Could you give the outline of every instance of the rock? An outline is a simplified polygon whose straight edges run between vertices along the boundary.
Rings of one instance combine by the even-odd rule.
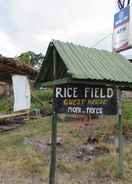
[[[61,137],[57,137],[56,145],[57,144],[58,145],[62,145],[63,143],[63,141]]]
[[[87,139],[87,143],[91,144],[95,144],[99,142],[97,138],[93,136],[91,136]]]
[[[27,137],[24,137],[24,139],[23,144],[27,145],[28,144],[32,144],[32,140]]]
[[[63,144],[63,139],[61,137],[57,137],[56,144],[57,145],[59,146]],[[51,141],[52,143],[51,138],[49,142],[49,143],[46,144],[51,145]]]
[[[34,147],[36,151],[43,153],[48,150],[47,145],[46,145],[40,141],[36,141],[35,143],[34,141]]]

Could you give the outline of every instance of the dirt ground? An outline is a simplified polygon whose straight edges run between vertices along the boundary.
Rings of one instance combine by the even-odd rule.
[[[110,118],[103,118],[90,121],[79,119],[78,120],[72,119],[60,119],[58,123],[57,152],[56,184],[132,184],[132,147],[131,142],[132,138],[131,133],[131,129],[127,127],[127,123],[124,127],[124,142],[125,146],[124,153],[124,175],[122,179],[117,178],[117,161],[118,157],[117,136],[117,132],[116,119],[112,117]],[[1,141],[0,150],[0,184],[47,184],[49,175],[50,154],[51,148],[51,117],[47,117],[36,120],[32,120],[14,130],[0,134],[0,143]]]

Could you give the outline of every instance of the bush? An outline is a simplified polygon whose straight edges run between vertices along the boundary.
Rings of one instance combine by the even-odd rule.
[[[12,108],[13,102],[12,100],[14,100],[10,97],[0,97],[0,112],[3,113],[7,113],[11,112],[11,111],[13,107]]]
[[[53,97],[52,89],[45,89],[43,90],[36,90],[32,92],[31,101],[31,112],[34,109],[38,109],[43,111],[44,109],[48,112],[51,112],[51,108],[52,108],[50,103],[48,102],[52,101],[52,95]],[[8,113],[12,112],[13,108],[13,97],[11,96],[7,97],[0,97],[0,112],[3,113]]]
[[[41,90],[36,90],[32,92],[31,105],[32,103],[31,108],[32,110],[37,108],[38,109],[43,110],[47,110],[45,111],[51,112],[51,105],[52,104],[48,103],[52,101],[53,94],[52,89],[43,89]]]
[[[46,101],[50,101],[52,98],[53,94],[52,89],[45,89],[41,90],[37,90],[33,92],[33,96],[37,96],[36,97],[43,102]]]
[[[123,113],[124,119],[128,120],[132,120],[132,100],[130,99],[126,100],[123,102]]]

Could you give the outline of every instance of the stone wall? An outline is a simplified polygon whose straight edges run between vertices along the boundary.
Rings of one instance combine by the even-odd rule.
[[[4,82],[0,82],[0,96],[9,96],[10,94],[10,89],[9,84],[8,84]]]

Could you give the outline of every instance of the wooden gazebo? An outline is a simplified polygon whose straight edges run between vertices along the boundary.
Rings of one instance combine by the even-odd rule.
[[[117,105],[118,128],[119,128],[118,132],[119,144],[119,150],[118,175],[122,177],[123,171],[123,164],[122,159],[123,161],[122,147],[123,149],[122,142],[122,129],[123,125],[122,121],[121,100],[121,91],[124,89],[132,89],[132,64],[126,59],[122,55],[112,52],[102,50],[98,50],[94,48],[88,48],[83,46],[77,45],[70,43],[66,43],[59,41],[54,40],[51,41],[47,50],[46,55],[36,82],[36,85],[41,86],[53,86],[54,94],[53,106],[52,131],[52,139],[51,160],[50,171],[49,184],[55,184],[56,155],[56,147],[57,125],[57,114],[58,112],[56,108],[56,90],[58,85],[63,91],[63,85],[67,90],[67,85],[71,84],[71,90],[73,85],[74,86],[78,84],[84,85],[89,85],[98,86],[102,86],[106,87],[111,86],[116,90],[117,98],[115,98]]]

